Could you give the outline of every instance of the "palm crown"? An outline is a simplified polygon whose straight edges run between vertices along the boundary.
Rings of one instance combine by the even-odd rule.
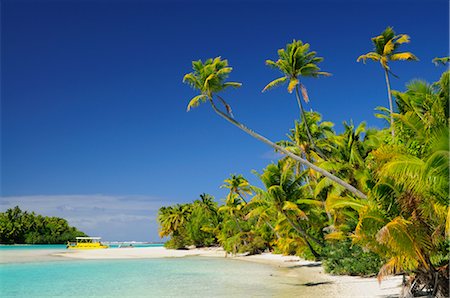
[[[379,61],[385,70],[389,70],[388,61],[409,60],[417,61],[418,59],[415,55],[410,52],[399,52],[398,49],[401,44],[408,43],[410,42],[410,38],[408,35],[404,34],[395,35],[395,32],[392,27],[387,27],[380,35],[372,38],[372,41],[374,45],[374,51],[365,54],[358,57],[357,62],[363,60],[364,63],[368,59],[375,61]]]
[[[286,45],[286,49],[279,49],[278,52],[279,59],[275,62],[271,60],[266,60],[266,64],[279,70],[285,75],[274,80],[265,86],[263,92],[284,83],[289,82],[288,87],[288,92],[291,93],[297,85],[300,85],[305,101],[309,101],[304,88],[300,83],[299,78],[302,77],[311,77],[316,78],[322,76],[330,76],[330,73],[320,71],[320,68],[316,65],[324,60],[322,57],[316,57],[316,51],[309,51],[310,45],[299,40],[293,40],[293,42]]]
[[[199,90],[201,94],[192,98],[189,103],[187,108],[188,112],[191,108],[196,107],[201,103],[212,99],[214,94],[224,90],[229,87],[233,87],[236,88],[241,86],[241,83],[233,82],[225,82],[232,70],[232,68],[228,66],[228,60],[222,60],[220,56],[213,59],[207,59],[204,63],[200,60],[192,62],[193,72],[186,74],[183,79],[183,82],[188,84],[195,89]]]

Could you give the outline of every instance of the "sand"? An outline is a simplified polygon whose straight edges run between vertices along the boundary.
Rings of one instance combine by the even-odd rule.
[[[274,274],[282,277],[285,282],[286,293],[280,296],[288,297],[293,295],[303,297],[309,296],[313,292],[315,297],[399,297],[402,277],[398,276],[389,278],[379,284],[376,278],[366,278],[347,276],[335,276],[325,273],[323,268],[319,262],[307,261],[295,256],[285,256],[268,253],[250,256],[234,256],[228,255],[220,248],[207,248],[184,250],[171,250],[160,247],[141,248],[106,249],[96,250],[26,250],[4,251],[0,253],[0,263],[40,261],[61,261],[73,259],[134,259],[191,257],[195,256],[228,258],[237,261],[256,262],[270,265],[274,267]]]

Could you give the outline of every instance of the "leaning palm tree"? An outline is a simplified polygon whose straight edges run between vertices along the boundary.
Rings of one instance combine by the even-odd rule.
[[[316,52],[309,50],[311,46],[307,43],[304,44],[301,40],[293,40],[293,42],[286,45],[286,49],[279,49],[278,54],[279,58],[276,62],[271,60],[266,60],[266,64],[281,71],[283,76],[274,80],[265,86],[265,88],[261,91],[264,92],[281,84],[288,83],[288,92],[291,93],[295,90],[296,99],[301,113],[301,118],[304,122],[309,141],[314,148],[314,141],[306,118],[304,109],[300,99],[299,88],[301,91],[303,99],[307,104],[309,102],[309,98],[306,87],[300,82],[300,77],[308,77],[317,78],[321,76],[330,76],[330,73],[321,71],[317,64],[324,60],[322,57],[316,57]]]
[[[374,45],[374,51],[368,53],[360,56],[357,58],[357,62],[361,61],[365,62],[368,58],[374,61],[379,61],[385,73],[385,78],[387,86],[388,95],[390,112],[390,121],[392,137],[395,137],[393,110],[393,104],[389,77],[389,73],[393,74],[390,70],[388,63],[390,61],[406,60],[413,61],[417,61],[418,59],[415,55],[410,52],[399,52],[398,49],[401,44],[410,42],[410,38],[408,35],[404,34],[395,35],[395,32],[392,27],[387,27],[380,35],[371,39]]]
[[[221,97],[216,94],[230,87],[240,87],[242,83],[232,82],[225,82],[232,69],[228,64],[228,60],[222,60],[220,56],[215,58],[206,60],[204,63],[200,60],[192,63],[194,71],[185,75],[183,81],[191,86],[195,89],[199,90],[200,94],[192,98],[189,103],[187,108],[188,112],[192,108],[197,106],[204,102],[209,102],[216,113],[221,117],[253,137],[259,140],[299,162],[325,176],[336,183],[341,185],[355,195],[362,198],[366,198],[366,195],[348,183],[306,160],[280,146],[245,126],[234,118],[230,105]],[[224,105],[226,112],[219,109],[216,105],[215,100],[219,100]]]

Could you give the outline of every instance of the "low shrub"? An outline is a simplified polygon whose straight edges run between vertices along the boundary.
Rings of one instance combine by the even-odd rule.
[[[350,239],[340,241],[327,244],[323,251],[324,258],[323,263],[326,272],[338,275],[350,275],[369,276],[377,274],[383,263],[381,258],[376,254],[369,251],[365,251],[360,247],[351,243]]]

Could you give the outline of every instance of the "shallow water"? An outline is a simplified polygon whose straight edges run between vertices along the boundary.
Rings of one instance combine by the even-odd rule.
[[[73,296],[77,297],[96,296],[109,296],[134,297],[138,296],[155,297],[215,297],[219,296],[236,297],[262,296],[266,297],[275,296],[284,296],[286,288],[286,277],[278,276],[275,268],[268,265],[243,262],[228,259],[191,257],[187,258],[131,260],[94,260],[28,263],[13,263],[0,265],[0,292],[3,297],[40,297]]]
[[[66,244],[51,244],[33,245],[21,244],[17,244],[15,245],[0,245],[0,254],[2,252],[1,251],[18,250],[46,250],[50,249],[55,250],[55,249],[60,250],[65,250],[66,248]],[[159,243],[153,243],[149,244],[145,243],[133,243],[132,247],[161,247],[165,244]],[[111,244],[110,243],[109,248],[118,248],[119,244]]]

